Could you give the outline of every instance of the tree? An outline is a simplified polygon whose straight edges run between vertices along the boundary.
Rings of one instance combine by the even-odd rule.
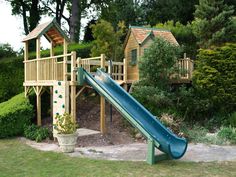
[[[0,60],[4,58],[11,57],[16,57],[16,53],[13,49],[10,44],[6,43],[7,44],[0,44]]]
[[[84,37],[83,42],[90,42],[94,40],[92,33],[92,26],[90,25],[95,25],[96,24],[96,20],[92,19],[87,25],[85,28]]]
[[[166,90],[168,87],[169,82],[170,84],[170,76],[178,71],[176,67],[175,66],[176,61],[177,61],[180,50],[180,47],[173,44],[169,42],[162,38],[156,38],[149,48],[148,49],[144,54],[139,63],[139,68],[141,79],[146,80],[150,85]]]
[[[164,23],[169,20],[173,20],[175,22],[179,21],[183,24],[187,24],[189,22],[193,20],[193,13],[195,9],[194,7],[198,2],[198,0],[151,0],[147,0],[142,2],[141,8],[143,9],[144,13],[144,19],[148,22],[146,23],[152,26],[156,25],[159,22]]]
[[[194,34],[193,33],[192,26],[189,22],[187,25],[184,25],[179,22],[174,23],[174,21],[168,21],[164,23],[158,23],[156,26],[157,28],[162,29],[166,29],[171,31],[182,48],[184,53],[187,53],[187,56],[190,56],[192,59],[196,57],[197,51],[196,38]]]
[[[21,16],[23,19],[23,21],[24,31],[26,35],[36,27],[39,22],[41,15],[45,13],[44,9],[41,9],[40,5],[40,1],[38,0],[5,0],[11,3],[12,9],[12,14]]]
[[[141,1],[139,0],[133,1],[135,0],[111,0],[111,1],[107,3],[107,7],[102,8],[100,18],[105,20],[111,23],[114,28],[116,28],[119,22],[120,21],[124,21],[126,26],[131,25],[138,25],[142,24],[142,10],[140,7]]]
[[[115,31],[112,25],[108,22],[104,20],[101,20],[97,22],[96,25],[92,25],[92,30],[94,39],[96,39],[93,42],[93,46],[91,50],[92,54],[92,56],[97,56],[103,53],[110,59],[111,59],[114,61],[118,61],[122,59],[123,55],[123,46],[121,40],[119,39],[123,36],[125,27],[123,22],[121,22],[118,24],[118,28],[119,27],[117,31]]]
[[[236,41],[236,35],[235,37],[236,29],[236,22],[233,18],[234,9],[233,6],[229,6],[225,4],[224,5],[224,0],[200,0],[198,5],[196,6],[196,10],[194,14],[195,15],[195,19],[193,23],[193,29],[194,33],[198,40],[198,43],[201,48],[207,48],[211,46],[212,45],[220,45],[225,42],[234,41]]]

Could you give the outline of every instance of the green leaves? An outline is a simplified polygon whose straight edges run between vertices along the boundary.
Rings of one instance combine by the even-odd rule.
[[[170,76],[175,73],[176,73],[177,69],[175,66],[176,60],[177,62],[179,51],[180,53],[180,48],[170,43],[164,39],[162,38],[158,38],[156,39],[155,39],[152,45],[147,50],[139,63],[140,74],[141,78],[146,80],[148,81],[150,85],[159,87],[160,88],[166,89],[170,80]]]
[[[123,22],[120,22],[118,25],[118,29],[116,32],[110,23],[104,20],[100,20],[96,25],[92,25],[92,30],[94,39],[93,46],[91,50],[92,54],[92,56],[98,56],[103,53],[104,54],[110,59],[117,61],[122,60],[123,52],[121,38],[124,34],[125,27]]]
[[[68,113],[65,112],[63,115],[58,115],[55,117],[56,121],[56,125],[55,123],[54,126],[55,130],[57,130],[59,134],[72,134],[76,132],[76,128],[77,126],[75,122],[73,120],[72,116]]]
[[[23,133],[23,129],[25,125],[29,125],[34,114],[33,108],[34,107],[30,104],[28,99],[24,97],[24,93],[23,93],[16,96],[5,102],[1,103],[0,104],[0,138],[2,138],[12,136],[20,135]]]
[[[201,48],[207,48],[211,46],[212,45],[220,45],[225,42],[236,41],[236,35],[235,37],[236,30],[235,19],[233,19],[234,9],[234,8],[235,7],[226,5],[223,0],[200,0],[198,5],[196,6],[196,10],[194,14],[195,15],[195,19],[193,22],[193,30],[195,35],[198,39],[198,43]]]
[[[235,52],[236,48],[236,44],[226,44],[225,46],[212,49],[213,50],[200,50],[196,63],[196,67],[194,73],[193,81],[194,85],[198,90],[200,92],[205,92],[204,97],[212,102],[215,111],[223,111],[230,112],[236,109],[236,54]]]

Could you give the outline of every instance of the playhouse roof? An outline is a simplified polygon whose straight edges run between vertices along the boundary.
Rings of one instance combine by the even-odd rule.
[[[126,35],[125,46],[126,46],[129,37],[131,33],[133,34],[135,38],[138,43],[138,44],[142,45],[150,36],[158,37],[162,37],[173,44],[179,45],[177,41],[171,32],[167,30],[154,28],[150,28],[134,26],[131,26],[129,29],[127,36]]]
[[[69,41],[69,38],[67,36],[60,27],[58,23],[57,23],[55,19],[54,19],[50,21],[39,25],[33,30],[24,38],[22,42],[25,42],[30,40],[33,39],[40,37],[43,35],[45,36],[48,41],[52,41],[55,44],[63,44],[64,39],[67,39],[65,40]]]

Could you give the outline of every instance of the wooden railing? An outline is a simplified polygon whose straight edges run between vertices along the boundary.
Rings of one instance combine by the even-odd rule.
[[[75,66],[75,62],[74,61],[74,66],[70,66],[73,60],[75,61],[75,57],[76,57],[74,52],[68,54],[49,57],[45,57],[43,58],[30,60],[24,61],[25,67],[25,81],[43,81],[62,80],[66,81],[71,78],[69,77],[71,76],[71,72]]]
[[[192,76],[193,68],[193,61],[189,58],[185,58],[183,59],[179,59],[177,64],[179,69],[179,78],[183,80],[191,80]]]
[[[84,69],[92,74],[95,74],[97,68],[102,67],[102,63],[104,63],[104,67],[105,67],[107,72],[110,73],[111,71],[112,75],[112,78],[115,80],[123,81],[126,82],[127,80],[127,66],[126,59],[123,60],[123,62],[112,62],[112,64],[111,66],[109,61],[105,61],[105,55],[102,54],[102,55],[98,57],[86,58],[80,59],[82,58],[78,58],[78,65],[84,68]]]

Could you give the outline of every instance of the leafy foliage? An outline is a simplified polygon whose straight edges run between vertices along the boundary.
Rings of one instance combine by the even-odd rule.
[[[11,58],[5,59],[5,58],[1,61],[0,62],[0,103],[9,99],[13,96],[19,93],[23,92],[23,82],[24,78],[23,59],[20,57],[16,57],[18,58]]]
[[[49,130],[47,128],[38,126],[34,124],[33,124],[29,126],[25,126],[24,129],[24,136],[29,139],[31,140],[35,140],[36,142],[40,142],[48,137],[49,137]]]
[[[122,60],[123,56],[123,50],[122,46],[121,37],[123,36],[125,27],[123,22],[120,22],[118,25],[119,28],[116,32],[114,29],[112,25],[108,22],[104,20],[101,20],[97,22],[96,25],[92,25],[92,30],[94,39],[96,39],[93,42],[93,46],[91,50],[92,54],[92,56],[98,56],[103,53],[104,54],[110,59],[117,61]]]
[[[219,112],[227,112],[229,113],[236,110],[236,72],[235,74],[236,69],[236,54],[235,52],[236,48],[236,44],[226,44],[226,45],[212,49],[204,50],[200,50],[196,63],[196,67],[194,71],[194,76],[193,81],[198,93],[201,95],[202,99],[207,101],[211,105],[213,109],[210,111]]]
[[[168,112],[172,107],[173,109],[173,103],[171,99],[170,98],[170,94],[168,94],[168,92],[162,90],[156,87],[150,86],[146,86],[142,84],[138,84],[134,86],[133,89],[132,95],[143,105],[151,112],[155,115],[160,116],[164,112]]]
[[[187,56],[190,56],[190,58],[195,58],[197,53],[196,38],[192,30],[192,26],[189,22],[185,25],[184,25],[179,22],[174,23],[174,21],[173,20],[162,23],[158,23],[156,26],[157,28],[170,30],[173,34],[185,53],[187,53]]]
[[[196,0],[160,0],[156,1],[152,0],[145,0],[141,5],[145,15],[144,19],[145,19],[146,22],[152,26],[159,22],[163,23],[169,20],[173,20],[175,22],[179,21],[184,24],[186,24],[193,19],[194,5],[198,3],[198,1]]]
[[[6,43],[8,44],[0,44],[0,61],[2,58],[9,57],[15,57],[16,55],[16,53],[13,49],[10,44]]]
[[[234,7],[233,6],[229,6],[223,2],[225,1],[223,0],[200,0],[198,5],[196,6],[196,10],[194,14],[195,15],[195,19],[193,23],[193,28],[195,36],[198,38],[198,43],[201,48],[207,48],[212,45],[219,45],[225,42],[236,41],[236,22],[233,18],[234,11]]]
[[[217,136],[223,139],[232,143],[233,144],[235,144],[236,142],[236,129],[231,127],[222,127],[218,133]]]
[[[25,125],[29,125],[33,116],[33,108],[28,99],[24,97],[24,93],[22,93],[18,95],[5,102],[1,103],[0,104],[0,138],[8,137],[13,136],[20,135],[23,133],[23,129]]]
[[[54,126],[55,130],[57,130],[59,134],[72,134],[76,132],[76,124],[73,120],[72,116],[68,113],[65,112],[63,115],[58,115],[54,118],[56,119],[56,124]]]
[[[229,120],[229,122],[232,127],[236,128],[236,112],[234,112],[230,115]]]
[[[162,38],[156,38],[154,41],[144,54],[140,62],[139,61],[139,66],[141,79],[147,80],[150,84],[150,85],[157,86],[163,89],[167,89],[169,81],[170,81],[170,76],[178,71],[178,69],[175,65],[176,61],[177,61],[180,50],[179,46],[170,43],[164,39]]]

